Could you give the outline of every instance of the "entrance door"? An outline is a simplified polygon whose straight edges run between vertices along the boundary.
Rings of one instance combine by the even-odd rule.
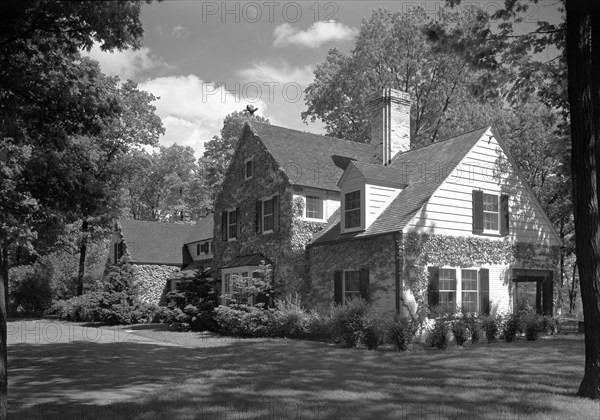
[[[528,306],[532,308],[539,314],[552,315],[553,311],[553,272],[550,270],[541,270],[513,269],[514,280],[513,309],[515,311],[523,310]]]

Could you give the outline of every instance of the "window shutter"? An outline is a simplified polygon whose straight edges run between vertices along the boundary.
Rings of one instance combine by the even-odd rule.
[[[237,207],[235,211],[236,213],[236,238],[240,238],[241,236],[241,226],[240,213],[240,209],[238,208]]]
[[[227,212],[222,212],[221,219],[222,239],[223,241],[227,241],[228,237],[228,226],[227,224],[228,216]]]
[[[362,269],[359,271],[360,291],[361,298],[365,299],[365,300],[369,301],[370,296],[369,295],[369,270],[367,269]]]
[[[343,282],[342,275],[342,271],[335,271],[334,274],[334,302],[337,304],[342,304],[343,302],[343,289],[342,280]]]
[[[502,194],[500,198],[500,234],[506,236],[509,232],[509,195]]]
[[[473,233],[478,234],[483,232],[483,192],[479,190],[472,190],[472,213],[473,223]]]
[[[480,312],[482,314],[490,314],[489,287],[489,269],[480,269],[479,274],[479,280]]]
[[[274,230],[278,230],[279,226],[279,203],[278,196],[274,196],[273,199],[273,205],[274,219],[273,228]]]
[[[115,243],[114,246],[114,261],[112,262],[117,263],[118,259],[118,243]]]
[[[428,291],[428,305],[435,306],[439,304],[439,269],[436,267],[428,267],[429,278]]]
[[[256,231],[258,234],[262,233],[262,202],[263,201],[259,200],[256,203]]]

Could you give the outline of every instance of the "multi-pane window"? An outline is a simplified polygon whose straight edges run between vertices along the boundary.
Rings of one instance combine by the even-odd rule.
[[[233,211],[229,211],[228,214],[228,238],[236,238],[237,236],[237,214],[235,210]]]
[[[478,301],[477,270],[461,270],[462,305],[463,311],[476,313],[478,310]]]
[[[322,197],[306,195],[306,217],[313,219],[323,219],[323,201]]]
[[[250,159],[245,162],[245,179],[249,179],[252,178],[253,174],[253,163],[252,159]]]
[[[231,275],[230,273],[226,273],[224,274],[223,283],[223,294],[230,294],[231,292]]]
[[[439,306],[442,311],[452,313],[456,310],[456,269],[439,269]]]
[[[360,190],[359,190],[345,194],[344,211],[344,220],[345,218],[344,227],[347,229],[355,228],[361,226],[361,199]]]
[[[497,195],[487,194],[483,193],[483,218],[484,230],[499,231],[499,199]]]
[[[344,301],[348,299],[358,298],[361,296],[360,289],[360,271],[344,271]]]
[[[274,228],[274,205],[275,199],[271,197],[271,199],[263,201],[263,232],[272,231]]]

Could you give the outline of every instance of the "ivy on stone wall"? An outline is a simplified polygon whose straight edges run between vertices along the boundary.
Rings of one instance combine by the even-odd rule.
[[[506,238],[502,240],[494,240],[478,237],[458,237],[446,235],[419,234],[414,231],[403,236],[400,252],[403,256],[403,269],[404,287],[412,292],[418,303],[424,301],[428,285],[427,266],[476,267],[486,265],[502,265],[506,264],[527,266],[539,262],[544,262],[546,266],[556,267],[559,254],[559,247],[553,247],[530,243],[514,242]]]

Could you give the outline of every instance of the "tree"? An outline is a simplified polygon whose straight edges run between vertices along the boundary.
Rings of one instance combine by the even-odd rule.
[[[585,371],[577,395],[594,399],[600,399],[600,199],[598,187],[600,180],[600,83],[598,76],[600,72],[600,8],[596,4],[570,0],[566,1],[566,20],[567,36],[566,53],[568,69],[568,92],[570,112],[572,152],[571,159],[573,182],[573,201],[575,212],[576,249],[582,302],[584,317],[585,343]]]
[[[11,184],[20,186],[11,193],[18,196],[16,205],[3,201],[0,211],[3,216],[0,242],[2,249],[0,280],[0,420],[7,417],[6,334],[6,311],[5,286],[8,280],[8,244],[19,238],[29,243],[32,214],[41,220],[44,215],[53,213],[54,205],[60,205],[60,201],[67,202],[62,194],[34,209],[34,200],[39,201],[32,184],[24,181],[26,169],[39,152],[47,154],[46,162],[58,163],[59,154],[63,153],[73,135],[92,135],[98,128],[97,121],[98,113],[86,116],[77,102],[72,102],[77,92],[72,83],[80,48],[90,50],[96,41],[103,50],[123,49],[129,47],[139,47],[143,32],[139,16],[141,1],[87,2],[83,1],[59,2],[48,0],[9,0],[1,3],[0,10],[0,135],[3,150],[14,148],[29,149],[31,158],[16,164],[2,162],[3,167],[9,167],[3,174],[3,189],[5,173],[10,172]]]
[[[454,134],[457,128],[448,122],[459,120],[454,117],[464,102],[480,102],[498,94],[495,90],[506,76],[494,58],[497,44],[491,41],[489,17],[479,9],[468,8],[461,12],[441,9],[436,20],[429,19],[422,9],[406,13],[380,9],[374,11],[370,19],[364,20],[354,48],[349,56],[336,49],[330,50],[324,62],[316,67],[314,81],[305,89],[307,110],[302,113],[303,120],[320,118],[324,122],[329,135],[362,142],[369,140],[368,109],[369,95],[378,89],[390,87],[408,92],[413,102],[411,112],[411,138],[414,145],[430,143]],[[458,127],[461,133],[475,127]],[[491,69],[495,74],[494,78],[489,76]]]
[[[215,136],[209,141],[205,143],[205,151],[202,158],[200,158],[198,163],[203,173],[205,181],[205,188],[210,197],[210,202],[212,203],[223,181],[227,169],[230,163],[245,122],[253,120],[264,123],[269,123],[269,120],[258,115],[250,117],[244,112],[233,112],[225,117],[221,131],[220,136]]]

